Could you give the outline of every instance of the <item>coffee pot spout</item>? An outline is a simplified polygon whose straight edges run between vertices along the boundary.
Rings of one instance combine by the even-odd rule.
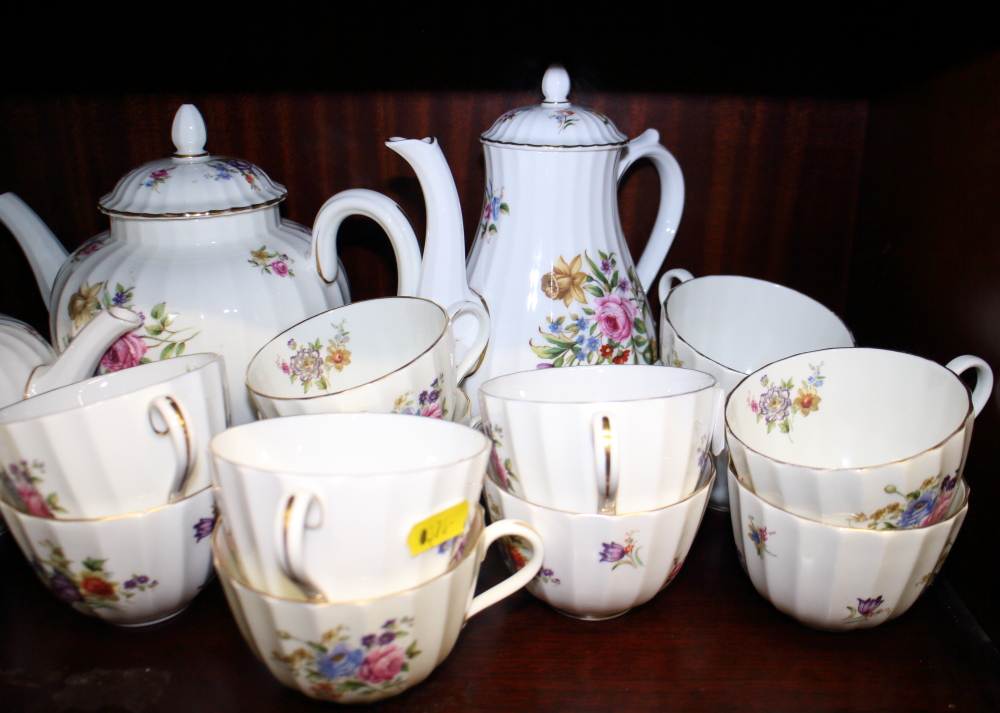
[[[46,306],[50,306],[50,299],[56,276],[68,256],[68,252],[56,236],[31,208],[12,192],[0,194],[0,220],[12,233],[28,259]]]

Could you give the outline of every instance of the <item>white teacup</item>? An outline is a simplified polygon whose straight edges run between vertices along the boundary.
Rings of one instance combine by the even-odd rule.
[[[510,569],[515,572],[527,563],[533,566],[542,558],[541,567],[527,587],[532,594],[570,617],[591,620],[601,620],[616,617],[648,601],[672,582],[680,571],[695,537],[705,511],[715,474],[710,473],[691,496],[681,501],[659,509],[618,516],[567,512],[543,507],[514,496],[499,486],[492,468],[484,486],[491,519],[509,518],[524,521],[537,531],[545,544],[545,554],[533,552],[529,543],[512,537],[504,540],[505,558]]]
[[[729,472],[730,512],[735,540],[741,561],[758,592],[782,612],[813,628],[836,631],[871,628],[903,614],[925,590],[943,565],[960,530],[968,509],[968,490],[963,480],[956,487],[960,508],[955,516],[925,528],[887,531],[841,527],[795,515],[768,503],[750,491]]]
[[[450,653],[463,626],[471,617],[520,589],[537,573],[543,550],[536,562],[473,598],[480,565],[490,544],[499,537],[515,534],[541,549],[541,538],[528,526],[508,520],[483,528],[482,508],[477,504],[467,543],[457,551],[453,568],[419,586],[365,601],[322,603],[273,596],[252,587],[238,572],[235,554],[222,526],[214,537],[215,563],[230,606],[241,631],[250,648],[280,682],[313,698],[341,703],[371,702],[396,695],[425,679]]]
[[[571,512],[619,514],[657,509],[688,497],[711,468],[710,446],[715,439],[721,440],[721,422],[716,436],[716,421],[722,394],[713,377],[703,372],[646,365],[604,365],[524,371],[494,378],[481,385],[479,396],[484,430],[493,442],[493,462],[501,484],[515,495],[536,504]]]
[[[749,277],[722,275],[706,276],[695,279],[687,270],[676,269],[665,272],[658,285],[661,303],[660,333],[662,359],[665,365],[701,370],[714,376],[728,395],[747,374],[769,363],[794,354],[831,347],[853,347],[854,339],[847,327],[833,312],[815,300],[787,287]],[[718,477],[711,498],[711,506],[728,509],[726,478]],[[728,454],[723,451],[716,459],[716,471],[725,473],[728,466]],[[681,283],[673,286],[674,279]]]
[[[407,418],[388,414],[322,414],[263,420],[231,429],[215,437],[211,444],[220,507],[237,548],[249,585],[278,596],[297,597],[304,591],[332,602],[380,596],[420,584],[446,570],[454,547],[466,531],[481,493],[484,472],[489,455],[489,442],[481,433],[461,425],[440,420]]]
[[[950,516],[959,506],[956,486],[961,477],[976,415],[990,399],[993,380],[991,369],[981,358],[960,356],[945,367],[924,358],[899,352],[866,348],[819,350],[779,360],[751,374],[730,394],[726,411],[729,448],[737,477],[762,499],[797,515],[841,526],[882,530],[925,527]],[[957,374],[973,367],[979,376],[972,394]]]
[[[413,297],[391,297],[347,304],[300,323],[273,339],[258,352],[248,366],[246,382],[261,415],[266,418],[291,415],[342,412],[400,413],[455,420],[458,384],[475,365],[489,342],[490,319],[482,306],[469,302],[458,302],[445,310],[432,301]],[[476,316],[480,330],[469,352],[456,364],[452,320],[465,312]]]
[[[122,626],[144,626],[168,619],[186,608],[213,575],[210,539],[215,523],[213,492],[207,487],[189,497],[148,511],[94,520],[58,520],[25,514],[0,501],[0,508],[20,549],[33,565],[38,578],[60,599],[77,611]]]
[[[62,519],[99,518],[149,510],[210,485],[207,445],[212,436],[226,429],[229,421],[229,401],[223,357],[206,353],[171,358],[96,377],[50,391],[0,409],[0,496],[17,510],[38,516]]]

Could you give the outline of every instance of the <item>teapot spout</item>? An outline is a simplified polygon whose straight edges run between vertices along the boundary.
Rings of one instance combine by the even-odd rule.
[[[50,308],[50,299],[56,276],[68,256],[67,250],[47,226],[31,208],[12,192],[0,194],[0,220],[12,233],[28,259],[46,306]]]
[[[77,335],[53,364],[39,365],[32,373],[25,388],[24,397],[28,398],[87,378],[94,374],[105,352],[124,334],[142,325],[139,315],[125,308],[113,306],[99,312]]]
[[[458,301],[480,302],[479,297],[469,289],[465,266],[465,242],[461,208],[458,192],[448,164],[436,138],[412,139],[393,137],[386,142],[386,146],[400,155],[409,163],[417,175],[425,199],[427,219],[421,274],[416,295],[433,301],[446,308]]]

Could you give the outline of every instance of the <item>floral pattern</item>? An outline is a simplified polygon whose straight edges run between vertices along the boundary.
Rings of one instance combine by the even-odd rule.
[[[296,677],[304,680],[312,694],[320,698],[335,700],[347,694],[355,693],[364,696],[390,691],[403,685],[408,678],[409,662],[421,654],[414,639],[404,648],[401,640],[409,636],[414,623],[413,617],[387,620],[378,631],[361,636],[356,644],[343,625],[325,632],[319,642],[300,639],[284,631],[276,632],[280,639],[297,641],[305,645],[286,655],[276,651],[272,653],[275,659],[288,665]]]
[[[54,518],[56,512],[65,513],[65,509],[59,506],[57,494],[53,492],[43,496],[37,486],[45,481],[37,473],[44,473],[44,464],[37,460],[30,462],[22,460],[18,463],[10,463],[5,470],[0,464],[0,489],[3,499],[18,510],[38,517]]]
[[[561,133],[565,129],[574,125],[578,122],[578,118],[575,118],[575,112],[571,110],[557,110],[547,118],[557,121],[558,126],[557,133]]]
[[[825,382],[825,377],[821,373],[823,361],[817,366],[809,365],[812,374],[805,380],[801,381],[802,387],[797,390],[797,395],[793,397],[794,383],[792,378],[772,382],[766,374],[760,378],[760,384],[766,389],[757,399],[748,391],[747,402],[750,409],[756,416],[757,424],[764,420],[768,434],[777,426],[780,432],[790,435],[793,425],[793,421],[797,415],[808,417],[810,413],[818,411],[822,399],[817,391]]]
[[[684,361],[681,360],[676,350],[672,350],[672,356],[671,365],[678,368],[684,368]]]
[[[288,340],[287,347],[295,353],[288,361],[281,356],[277,356],[276,365],[290,380],[293,385],[297,380],[302,384],[303,393],[307,393],[315,385],[318,389],[326,391],[330,388],[330,377],[334,371],[342,372],[345,367],[351,364],[351,352],[345,347],[350,341],[350,333],[344,329],[345,319],[338,324],[331,324],[335,331],[324,348],[321,338],[300,346],[294,338]],[[326,353],[325,358],[323,352],[325,348]]]
[[[162,360],[183,354],[189,341],[199,335],[200,331],[190,332],[195,328],[189,327],[177,329],[172,328],[179,313],[167,311],[166,302],[161,302],[152,308],[149,321],[140,310],[139,315],[144,325],[120,337],[107,351],[100,362],[100,373],[114,372],[152,361],[148,353],[152,350],[159,349],[158,359]],[[120,283],[115,284],[114,291],[110,289],[110,281],[94,283],[84,282],[70,298],[67,307],[69,315],[73,322],[73,329],[64,339],[64,347],[68,345],[79,331],[101,311],[112,306],[122,307],[135,312],[134,299],[134,287],[125,287]]]
[[[951,550],[953,545],[953,540],[949,539],[939,556],[932,570],[922,577],[914,586],[921,587],[930,586],[941,569]]]
[[[76,250],[70,260],[70,263],[77,263],[101,249],[104,245],[110,241],[110,237],[101,237],[89,240]]]
[[[511,572],[515,572],[520,570],[531,560],[532,550],[529,542],[523,538],[514,535],[501,538],[502,547],[500,548],[501,554]],[[532,579],[542,584],[561,585],[561,580],[554,576],[554,571],[543,566]]]
[[[600,252],[600,267],[585,253],[577,255],[568,264],[561,255],[552,270],[541,278],[541,289],[545,296],[568,307],[575,303],[584,305],[579,312],[570,312],[567,316],[546,317],[547,325],[538,331],[546,343],[535,345],[533,339],[529,344],[536,355],[545,361],[536,368],[558,367],[589,364],[655,363],[656,359],[655,337],[646,330],[647,307],[644,294],[631,266],[622,276],[615,253]],[[594,298],[592,309],[586,298],[588,294]],[[590,274],[583,270],[585,260]]]
[[[447,399],[441,397],[441,386],[443,382],[443,373],[439,373],[438,377],[433,381],[428,389],[421,392],[415,402],[411,395],[413,391],[409,390],[395,400],[394,407],[392,413],[408,415],[414,415],[442,419],[449,414],[446,404]]]
[[[503,201],[504,187],[500,187],[499,191],[493,189],[492,182],[488,181],[481,220],[479,228],[479,238],[486,238],[488,243],[497,232],[497,225],[502,215],[509,215],[509,205]]]
[[[174,167],[154,170],[144,179],[140,183],[140,187],[150,188],[159,193],[159,186],[165,183],[171,176],[170,171],[174,170]]]
[[[858,598],[858,607],[846,606],[850,613],[842,621],[845,623],[855,623],[867,621],[880,614],[887,614],[891,612],[891,608],[882,608],[883,599],[881,595],[876,597],[865,599]]]
[[[62,600],[75,607],[80,606],[90,609],[106,609],[121,610],[121,604],[142,592],[151,590],[159,584],[147,575],[134,574],[124,583],[113,581],[113,574],[105,569],[106,559],[99,560],[88,557],[81,562],[81,568],[74,570],[73,562],[67,559],[62,548],[48,540],[39,543],[50,551],[47,559],[33,558],[33,566],[45,584]]]
[[[225,159],[227,160],[209,162],[205,165],[215,170],[215,173],[205,174],[205,178],[215,181],[225,181],[232,180],[234,176],[242,176],[247,183],[255,190],[261,190],[256,181],[260,177],[255,166],[247,162],[236,159]]]
[[[491,462],[496,476],[505,490],[513,494],[517,494],[514,483],[519,481],[512,468],[512,462],[510,458],[503,459],[498,450],[503,446],[502,441],[503,435],[501,427],[486,423],[485,429],[494,446],[491,451]]]
[[[200,542],[204,539],[209,538],[213,532],[218,518],[218,511],[217,506],[213,504],[213,513],[212,517],[199,519],[193,526],[196,543]]]
[[[534,107],[522,107],[507,112],[499,117],[494,123],[492,129],[512,119],[519,114],[520,114],[533,108]]]
[[[685,561],[676,556],[675,555],[671,570],[663,585],[663,589],[670,584],[675,578],[681,569]]]
[[[857,513],[848,520],[849,523],[867,523],[867,528],[874,530],[890,530],[926,527],[940,522],[947,514],[953,502],[960,473],[956,470],[952,475],[943,474],[924,480],[919,488],[909,493],[902,493],[893,485],[887,485],[884,490],[887,494],[899,496],[902,500],[893,502],[869,514]]]
[[[290,263],[295,263],[294,259],[283,253],[273,252],[268,252],[266,245],[262,245],[259,249],[250,251],[252,257],[247,262],[256,267],[261,268],[262,274],[274,274],[280,277],[294,277],[296,273],[290,268]]]
[[[603,550],[600,554],[599,562],[609,562],[613,563],[612,570],[616,569],[620,566],[627,564],[634,568],[643,567],[644,565],[639,556],[639,551],[642,547],[637,547],[633,535],[635,531],[630,531],[626,533],[624,544],[619,544],[613,541],[610,543],[602,543]]]
[[[749,516],[749,527],[748,536],[753,543],[757,554],[762,561],[765,554],[776,556],[767,549],[767,542],[770,536],[776,534],[774,531],[769,531],[764,527],[755,525],[753,516]]]

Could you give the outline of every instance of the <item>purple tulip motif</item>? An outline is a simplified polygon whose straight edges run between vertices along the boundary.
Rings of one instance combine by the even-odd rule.
[[[636,546],[635,539],[633,535],[635,531],[630,531],[626,533],[626,537],[623,544],[619,544],[613,541],[610,543],[602,543],[603,550],[600,554],[599,562],[608,562],[613,563],[612,570],[626,564],[636,568],[644,566],[644,564],[639,556],[639,551],[643,546]]]
[[[847,606],[849,613],[842,622],[846,623],[856,623],[870,620],[876,616],[882,614],[887,614],[891,612],[891,608],[888,607],[882,608],[884,601],[882,595],[865,599],[858,598],[858,607]]]

